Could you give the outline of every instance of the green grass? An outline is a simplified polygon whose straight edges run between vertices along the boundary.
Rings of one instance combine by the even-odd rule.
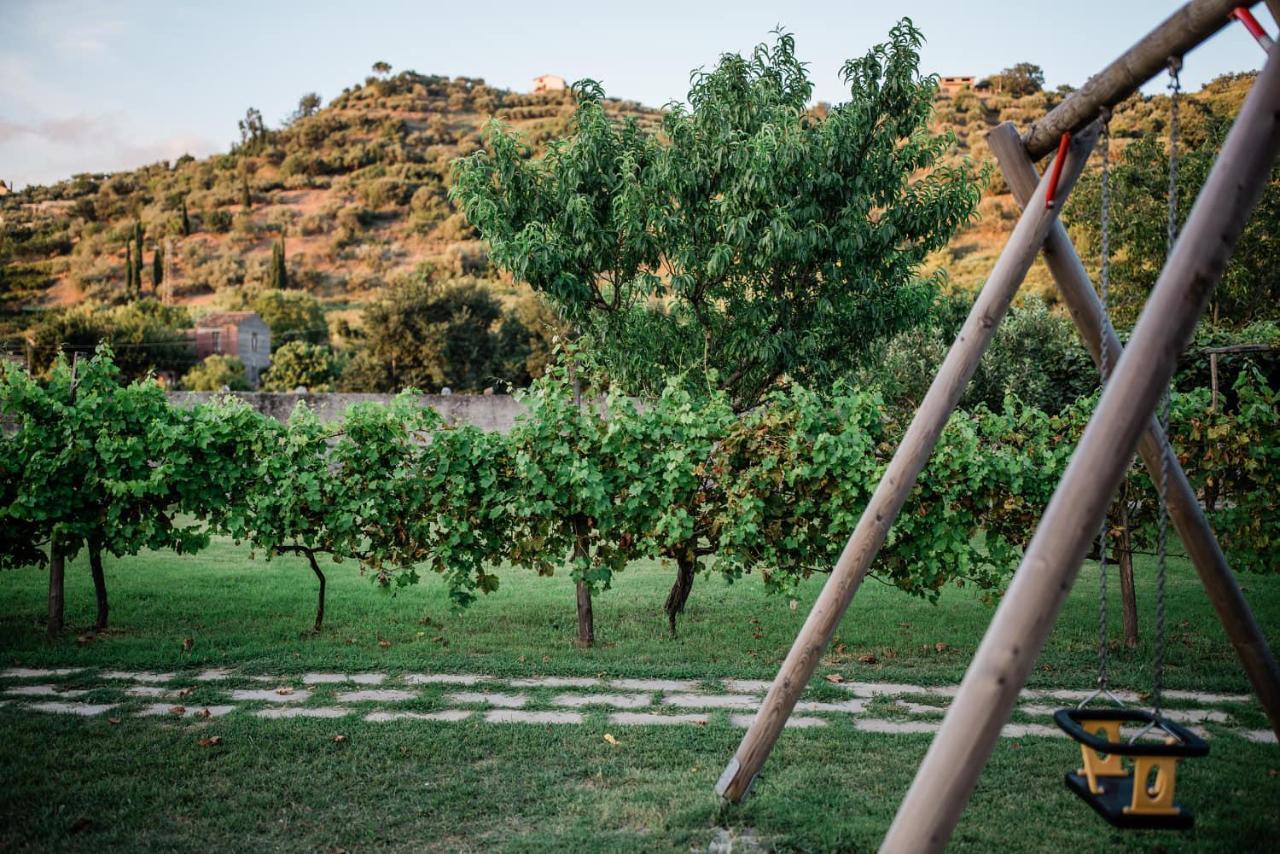
[[[711,788],[742,734],[718,714],[707,727],[609,728],[598,712],[583,727],[261,719],[243,713],[204,722],[122,716],[120,722],[21,713],[12,704],[0,708],[0,849],[388,848],[406,850],[703,850],[722,825],[777,850],[872,850],[884,834],[930,737],[871,735],[838,720],[823,729],[786,732],[747,805],[721,809]],[[672,570],[646,563],[629,568],[596,602],[598,648],[573,648],[573,595],[570,580],[505,573],[501,590],[460,614],[451,611],[438,578],[394,592],[377,589],[347,565],[331,567],[327,628],[313,636],[314,579],[300,560],[249,561],[243,549],[219,541],[197,558],[154,554],[107,563],[114,629],[94,640],[76,638],[92,620],[92,591],[83,561],[69,567],[67,638],[51,644],[43,639],[44,572],[26,569],[0,575],[0,664],[162,670],[188,674],[220,664],[289,679],[306,670],[772,678],[822,581],[807,582],[793,611],[787,598],[765,595],[755,577],[733,584],[700,577],[677,640],[668,639],[660,608]],[[1190,834],[1116,833],[1062,787],[1061,774],[1079,762],[1074,746],[1057,739],[1002,740],[954,837],[959,849],[1269,850],[1280,827],[1280,749],[1220,734],[1209,758],[1186,764],[1179,776],[1180,798],[1197,809],[1198,825]],[[842,653],[829,655],[821,669],[850,679],[947,683],[959,680],[993,611],[966,590],[949,590],[936,607],[868,581],[838,632]],[[1177,559],[1170,578],[1168,687],[1244,692],[1248,686],[1189,566]],[[1034,673],[1042,687],[1089,687],[1095,666],[1096,574],[1086,568]],[[1274,640],[1280,620],[1280,577],[1245,577],[1247,595]],[[1113,649],[1113,682],[1120,688],[1149,686],[1149,649],[1139,650]],[[1152,603],[1150,562],[1138,563],[1144,636],[1149,636]],[[1252,727],[1266,725],[1255,705],[1236,715]],[[199,737],[221,736],[218,747],[200,747]],[[438,702],[428,690],[418,703],[425,709]],[[1118,635],[1118,601],[1111,609]]]

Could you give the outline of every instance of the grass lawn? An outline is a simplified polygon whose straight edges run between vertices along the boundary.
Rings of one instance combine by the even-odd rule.
[[[932,736],[866,733],[845,722],[785,733],[748,803],[722,809],[711,788],[743,733],[719,713],[705,726],[610,726],[603,711],[590,710],[577,726],[423,721],[364,722],[361,718],[268,720],[241,712],[203,722],[122,714],[117,720],[26,712],[13,702],[0,707],[0,849],[283,848],[446,850],[703,850],[722,828],[774,850],[872,850],[882,836]],[[76,637],[92,620],[92,589],[84,560],[68,568],[68,637],[54,644],[43,640],[44,572],[33,569],[0,574],[0,666],[174,671],[182,679],[218,665],[288,683],[307,671],[633,677],[771,679],[822,582],[806,583],[793,610],[787,598],[765,595],[754,577],[729,586],[717,578],[700,577],[677,640],[669,639],[660,609],[672,570],[647,563],[631,567],[596,601],[597,649],[574,649],[571,581],[505,572],[501,589],[464,613],[452,613],[438,578],[394,592],[375,588],[348,565],[331,566],[326,629],[313,636],[314,578],[300,559],[255,560],[227,541],[193,558],[160,553],[107,563],[113,628],[93,641]],[[1280,827],[1280,747],[1253,743],[1209,725],[1212,755],[1182,766],[1178,797],[1197,811],[1197,829],[1181,834],[1114,832],[1061,785],[1062,774],[1080,761],[1075,746],[1059,738],[1002,739],[953,841],[958,849],[1042,850],[1120,846],[1135,850],[1271,850]],[[838,672],[849,680],[949,684],[959,681],[993,612],[967,590],[949,590],[936,607],[869,581],[850,610],[820,674]],[[1167,687],[1242,693],[1248,686],[1188,564],[1175,560],[1170,581]],[[1033,687],[1089,688],[1096,664],[1096,574],[1086,568],[1036,669]],[[1242,579],[1263,627],[1280,643],[1280,577]],[[1113,648],[1113,685],[1141,690],[1150,685],[1149,648]],[[1152,565],[1138,562],[1144,637],[1150,637]],[[1230,710],[1240,724],[1260,729],[1266,722],[1255,704]],[[193,702],[212,702],[212,688],[193,683]],[[833,697],[841,690],[819,681],[814,696]],[[216,748],[198,744],[213,735],[223,740]],[[1110,611],[1119,633],[1118,600]]]

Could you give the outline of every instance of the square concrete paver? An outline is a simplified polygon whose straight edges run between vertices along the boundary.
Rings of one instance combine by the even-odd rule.
[[[551,699],[551,705],[570,707],[605,706],[617,708],[641,708],[651,705],[652,695],[646,693],[630,694],[583,694],[563,693]]]
[[[267,689],[240,689],[231,691],[231,699],[238,701],[261,701],[277,703],[301,703],[311,698],[311,692],[306,690],[295,690],[290,693],[282,694],[275,690]]]
[[[262,709],[255,713],[259,717],[270,719],[308,718],[334,719],[343,717],[353,713],[352,709],[337,707],[278,707]]]
[[[708,716],[704,714],[685,713],[681,714],[662,714],[650,712],[616,712],[609,715],[610,722],[621,725],[658,725],[662,726],[677,725],[706,725],[708,721]]]
[[[139,712],[139,716],[163,716],[193,718],[205,718],[220,717],[235,711],[237,707],[232,705],[189,706],[167,703],[150,704]]]
[[[429,712],[393,711],[379,711],[366,714],[363,719],[369,722],[387,722],[399,720],[410,720],[456,722],[464,720],[472,716],[473,712],[467,710],[449,709]]]
[[[365,689],[353,691],[343,692],[336,695],[339,702],[360,702],[381,701],[394,702],[410,700],[417,698],[418,694],[414,692],[400,689]]]
[[[528,701],[528,696],[523,694],[509,694],[497,692],[478,691],[476,692],[453,692],[447,695],[447,700],[452,703],[467,704],[480,704],[510,708],[519,708],[525,706]]]
[[[485,713],[485,720],[490,723],[566,724],[582,724],[583,716],[578,712],[528,711],[523,711],[512,709],[495,709]]]
[[[412,685],[433,684],[460,685],[469,686],[484,681],[494,681],[488,677],[472,674],[407,674],[404,678],[405,683]]]

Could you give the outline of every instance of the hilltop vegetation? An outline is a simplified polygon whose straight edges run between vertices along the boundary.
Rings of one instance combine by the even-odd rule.
[[[198,161],[190,157],[107,175],[79,175],[50,186],[30,187],[0,199],[0,334],[9,350],[21,349],[24,336],[35,333],[37,365],[46,366],[58,341],[88,343],[102,336],[143,349],[166,341],[195,314],[215,308],[256,308],[282,288],[324,323],[309,343],[332,347],[333,360],[319,372],[334,386],[365,350],[367,328],[431,293],[431,326],[438,331],[472,317],[485,317],[479,360],[455,377],[439,365],[411,370],[415,382],[482,388],[496,378],[520,382],[544,364],[558,320],[527,290],[491,265],[487,247],[448,195],[451,162],[482,147],[485,123],[494,116],[511,126],[534,156],[566,132],[577,102],[572,90],[521,94],[489,86],[481,79],[429,76],[407,71],[392,76],[384,69],[323,105],[318,94],[303,95],[296,112],[281,128],[268,128],[254,109],[240,123],[240,139],[229,152]],[[936,96],[931,130],[954,133],[955,144],[937,166],[958,167],[967,158],[980,168],[991,160],[983,134],[1002,120],[1024,127],[1064,98],[1067,90],[1031,91],[1023,84]],[[966,291],[981,284],[1018,213],[996,170],[990,169],[976,218],[925,260],[923,272],[943,271],[950,290]],[[1192,141],[1235,114],[1252,77],[1222,78],[1187,98],[1183,132]],[[1136,96],[1117,107],[1112,125],[1117,148],[1145,136],[1160,139],[1167,125],[1168,98]],[[395,387],[400,371],[366,358],[348,376],[347,387]],[[604,100],[608,116],[634,118],[644,129],[657,129],[663,113],[632,102]],[[154,297],[176,307],[126,310],[131,325],[122,338],[107,308]],[[1027,289],[1053,300],[1047,274],[1038,264]],[[298,337],[292,326],[273,324],[278,346]],[[1092,216],[1068,207],[1069,222]],[[443,364],[443,346],[424,360]],[[818,103],[812,114],[825,117],[828,107]]]

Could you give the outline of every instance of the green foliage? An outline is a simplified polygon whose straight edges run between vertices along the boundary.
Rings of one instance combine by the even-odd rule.
[[[933,286],[917,272],[925,256],[969,220],[979,200],[970,166],[943,164],[952,137],[929,133],[928,124],[936,83],[918,74],[920,33],[905,19],[891,30],[889,41],[841,69],[851,97],[820,119],[808,113],[811,83],[787,33],[748,56],[724,55],[714,70],[694,74],[688,108],[674,104],[663,117],[662,140],[633,121],[610,118],[597,84],[581,82],[570,137],[550,143],[545,158],[529,161],[527,145],[500,124],[490,126],[487,149],[455,162],[452,195],[488,242],[493,262],[547,296],[581,332],[590,332],[604,367],[631,392],[657,393],[672,373],[693,372],[730,393],[736,407],[746,408],[783,375],[821,385],[848,371],[876,342],[915,323],[924,315]]]
[[[40,375],[50,370],[60,349],[65,347],[84,352],[92,351],[99,343],[107,343],[114,354],[113,361],[126,379],[139,379],[152,372],[182,373],[194,362],[193,348],[185,332],[192,324],[185,307],[164,305],[150,296],[125,305],[101,309],[84,306],[45,315],[31,331],[33,369]]]
[[[269,270],[268,288],[277,291],[283,291],[289,287],[289,279],[286,267],[284,235],[283,234],[273,243],[271,264]]]
[[[86,546],[120,556],[137,554],[142,549],[172,549],[180,553],[196,550],[208,542],[202,526],[178,516],[185,497],[208,486],[202,482],[204,473],[184,464],[189,444],[199,436],[187,428],[183,414],[169,406],[162,387],[148,380],[123,385],[106,346],[92,357],[78,362],[74,371],[65,359],[59,359],[47,383],[40,383],[12,365],[6,365],[0,389],[0,412],[16,423],[17,431],[3,442],[4,503],[0,515],[6,529],[13,525],[31,539],[11,551],[10,534],[5,535],[6,549],[0,553],[0,566],[28,563],[41,543],[50,543],[69,558]]]
[[[273,352],[289,343],[298,341],[322,345],[329,343],[329,330],[323,307],[316,298],[304,292],[269,289],[253,292],[243,302],[244,306],[257,313],[271,330]]]
[[[1175,397],[1174,439],[1180,459],[1193,484],[1203,493],[1212,524],[1233,567],[1242,571],[1275,572],[1280,564],[1280,391],[1266,385],[1256,370],[1240,374],[1234,385],[1234,408],[1211,408],[1207,389]],[[1142,489],[1152,489],[1143,469],[1140,478]]]
[[[374,391],[396,391],[411,387],[435,392],[445,387],[455,391],[478,391],[506,378],[497,375],[501,365],[513,363],[499,349],[498,324],[503,312],[490,290],[472,278],[438,281],[430,277],[393,288],[383,299],[365,307],[363,320],[364,342],[350,364],[342,382],[348,387]],[[506,340],[513,345],[521,344],[520,336],[512,334]]]
[[[993,75],[989,78],[989,82],[999,93],[1015,97],[1020,97],[1035,94],[1043,90],[1045,80],[1043,69],[1038,65],[1027,62],[1020,62]]]
[[[0,386],[0,412],[18,428],[0,437],[0,566],[38,562],[51,542],[69,556],[83,547],[130,555],[143,548],[197,549],[211,529],[251,543],[267,555],[299,551],[322,577],[316,555],[352,562],[382,584],[415,582],[423,568],[441,574],[456,605],[497,589],[499,566],[510,565],[549,575],[565,565],[586,590],[603,591],[630,561],[648,556],[675,560],[680,581],[666,607],[673,623],[704,556],[728,580],[756,571],[770,590],[789,591],[811,574],[830,571],[906,428],[876,393],[844,387],[823,395],[790,383],[773,389],[757,407],[737,416],[725,392],[707,394],[677,378],[656,397],[639,403],[603,386],[598,368],[554,366],[520,396],[526,410],[509,435],[447,425],[408,394],[388,405],[357,405],[338,424],[324,425],[303,405],[283,425],[230,398],[179,410],[151,380],[125,385],[105,349],[79,364],[72,395],[72,370],[62,358],[42,382],[9,365]],[[996,593],[1007,581],[1063,471],[1093,405],[1087,397],[1053,415],[1010,398],[997,413],[981,404],[953,415],[874,566],[881,579],[912,594],[935,600],[948,583]],[[1270,572],[1277,566],[1280,397],[1251,370],[1213,410],[1204,391],[1175,395],[1173,433],[1183,465],[1213,518],[1230,561],[1243,570]],[[1126,501],[1138,540],[1150,541],[1157,495],[1142,469],[1133,468]],[[281,354],[316,346],[294,341]],[[567,361],[586,361],[569,348]]]
[[[245,367],[242,361],[237,357],[220,354],[212,354],[190,369],[182,378],[181,383],[184,388],[194,391],[219,391],[226,390],[237,391],[249,389]]]
[[[162,245],[157,245],[152,258],[152,275],[153,293],[159,294],[159,289],[163,282],[164,260],[164,254]]]
[[[627,530],[621,519],[625,509],[615,499],[629,480],[627,460],[616,458],[617,446],[610,442],[611,424],[593,402],[580,405],[565,367],[553,366],[540,380],[518,397],[526,409],[509,435],[513,488],[508,500],[512,528],[509,561],[548,576],[569,561],[573,578],[593,589],[607,589],[613,574],[622,570],[634,554],[633,545],[621,536]],[[612,410],[615,402],[611,397],[606,403]]]
[[[1167,142],[1154,132],[1145,134],[1124,147],[1111,165],[1111,308],[1118,325],[1132,325],[1156,281],[1165,261],[1169,163]],[[1263,320],[1280,320],[1280,254],[1275,251],[1274,238],[1280,231],[1280,167],[1274,169],[1215,290],[1206,316],[1212,324],[1235,329]],[[1179,229],[1185,221],[1231,124],[1231,114],[1219,115],[1204,107],[1192,114],[1204,124],[1194,133],[1185,130],[1180,144],[1178,173]],[[1100,178],[1092,172],[1082,179],[1067,210],[1072,227],[1082,233],[1082,253],[1096,257],[1100,249]]]
[[[1071,322],[1036,298],[1028,297],[1022,304],[1011,307],[968,385],[960,405],[968,407],[982,406],[999,413],[1010,397],[1053,415],[1064,411],[1083,395],[1091,394],[1097,385],[1097,369],[1076,334]],[[894,337],[886,344],[882,361],[858,370],[857,381],[865,387],[878,387],[896,412],[909,413],[921,402],[967,315],[971,301],[966,295],[940,298],[933,307],[928,322]]]
[[[314,344],[301,340],[295,340],[273,349],[271,364],[264,376],[261,387],[263,391],[280,392],[289,392],[300,386],[312,392],[325,392],[331,390],[331,385],[341,372],[336,356],[327,345]]]

